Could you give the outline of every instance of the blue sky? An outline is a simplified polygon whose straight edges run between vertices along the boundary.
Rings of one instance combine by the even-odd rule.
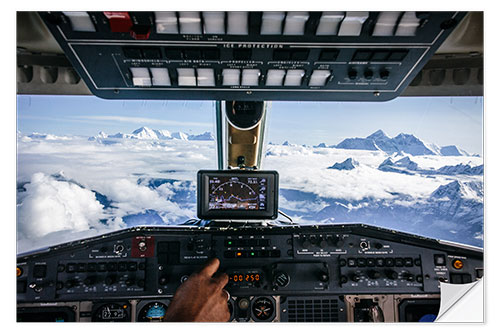
[[[435,143],[442,146],[454,144],[471,153],[482,153],[483,126],[483,99],[479,97],[401,97],[388,102],[366,103],[348,102],[273,102],[269,111],[267,134],[268,141],[279,143],[287,140],[293,143],[313,145],[324,142],[330,145],[338,143],[346,137],[365,137],[379,129],[383,130],[391,137],[403,132],[413,134],[425,141]],[[33,132],[48,133],[59,135],[94,135],[101,131],[108,133],[124,132],[129,133],[142,126],[173,131],[182,131],[192,134],[197,134],[206,131],[214,131],[214,122],[213,101],[161,101],[105,100],[90,96],[31,96],[19,95],[17,99],[18,130],[26,134]]]

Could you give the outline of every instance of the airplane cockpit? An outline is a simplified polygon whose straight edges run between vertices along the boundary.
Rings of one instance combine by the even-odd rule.
[[[320,143],[321,136],[333,135],[342,117],[317,119],[316,107],[357,115],[351,105],[368,105],[374,110],[350,121],[360,128],[372,128],[360,122],[389,122],[392,117],[382,109],[396,101],[409,101],[397,108],[421,108],[417,120],[432,112],[428,98],[437,98],[458,110],[463,100],[482,112],[483,80],[483,12],[407,11],[282,11],[160,11],[154,12],[44,11],[17,13],[18,170],[17,189],[18,248],[17,259],[17,322],[161,322],[177,289],[211,258],[220,259],[220,270],[228,275],[228,306],[231,322],[405,322],[434,321],[438,317],[442,286],[471,284],[483,278],[483,172],[482,149],[467,152],[458,146],[429,144],[408,133],[389,138],[382,129],[364,138],[343,136],[336,145]],[[162,122],[158,125],[201,126],[191,102],[209,109],[214,133],[174,133],[142,127],[132,133],[100,134],[81,139],[24,132],[24,121],[41,124],[41,114],[26,115],[19,110],[37,105],[37,96],[64,96],[64,110],[78,126],[108,122],[110,130],[117,128],[122,116],[91,111],[96,102],[126,108],[129,102],[151,103],[163,110],[177,107],[185,113],[183,120]],[[133,124],[150,121],[149,108],[134,103]],[[271,143],[270,138],[277,133],[295,133],[295,142]],[[429,125],[437,132],[446,128],[446,116]],[[49,230],[41,226],[59,219],[64,222]],[[77,109],[88,107],[88,115],[71,114]],[[301,118],[293,125],[290,119],[300,109]],[[60,120],[54,112],[51,122],[56,126]],[[414,187],[414,197],[403,191]],[[143,201],[151,206],[134,209]],[[57,108],[47,101],[46,109]],[[117,176],[113,185],[106,179]],[[295,132],[301,126],[308,132]]]

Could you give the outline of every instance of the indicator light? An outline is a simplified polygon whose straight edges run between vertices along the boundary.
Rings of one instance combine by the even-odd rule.
[[[452,266],[456,269],[458,269],[458,270],[463,268],[464,266],[464,262],[461,260],[457,259],[452,262]]]
[[[232,245],[232,241],[228,241],[228,244],[231,245]]]
[[[17,277],[20,277],[22,274],[23,273],[21,268],[19,267],[17,267],[16,272]]]
[[[253,252],[251,252],[250,255],[253,256],[256,254]]]
[[[236,255],[237,257],[241,257],[242,256],[242,252],[237,252]]]

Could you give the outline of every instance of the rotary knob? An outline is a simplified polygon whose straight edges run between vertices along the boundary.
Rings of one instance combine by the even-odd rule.
[[[388,270],[386,273],[386,275],[389,279],[394,280],[398,279],[398,273],[396,271],[392,270]]]
[[[289,275],[285,272],[279,271],[274,275],[274,284],[282,288],[287,286],[289,284],[290,280],[290,279]]]
[[[354,282],[359,282],[361,279],[361,275],[356,273],[357,274],[354,274],[351,276],[351,280]]]
[[[115,276],[110,275],[106,277],[104,283],[105,281],[105,284],[109,286],[115,283],[116,279]]]
[[[94,276],[90,276],[86,278],[85,277],[84,284],[87,286],[91,286],[95,284],[96,282],[96,277]]]
[[[322,271],[319,275],[319,280],[322,282],[327,282],[329,281],[329,277],[328,272]]]
[[[380,278],[381,276],[380,272],[379,272],[375,270],[369,270],[367,274],[370,279],[374,280]]]

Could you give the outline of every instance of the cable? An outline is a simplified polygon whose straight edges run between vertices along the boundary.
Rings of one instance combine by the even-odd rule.
[[[278,210],[278,213],[282,215],[290,221],[290,223],[295,224],[295,223],[290,216],[289,216],[280,210]],[[281,220],[280,222],[282,222]]]

